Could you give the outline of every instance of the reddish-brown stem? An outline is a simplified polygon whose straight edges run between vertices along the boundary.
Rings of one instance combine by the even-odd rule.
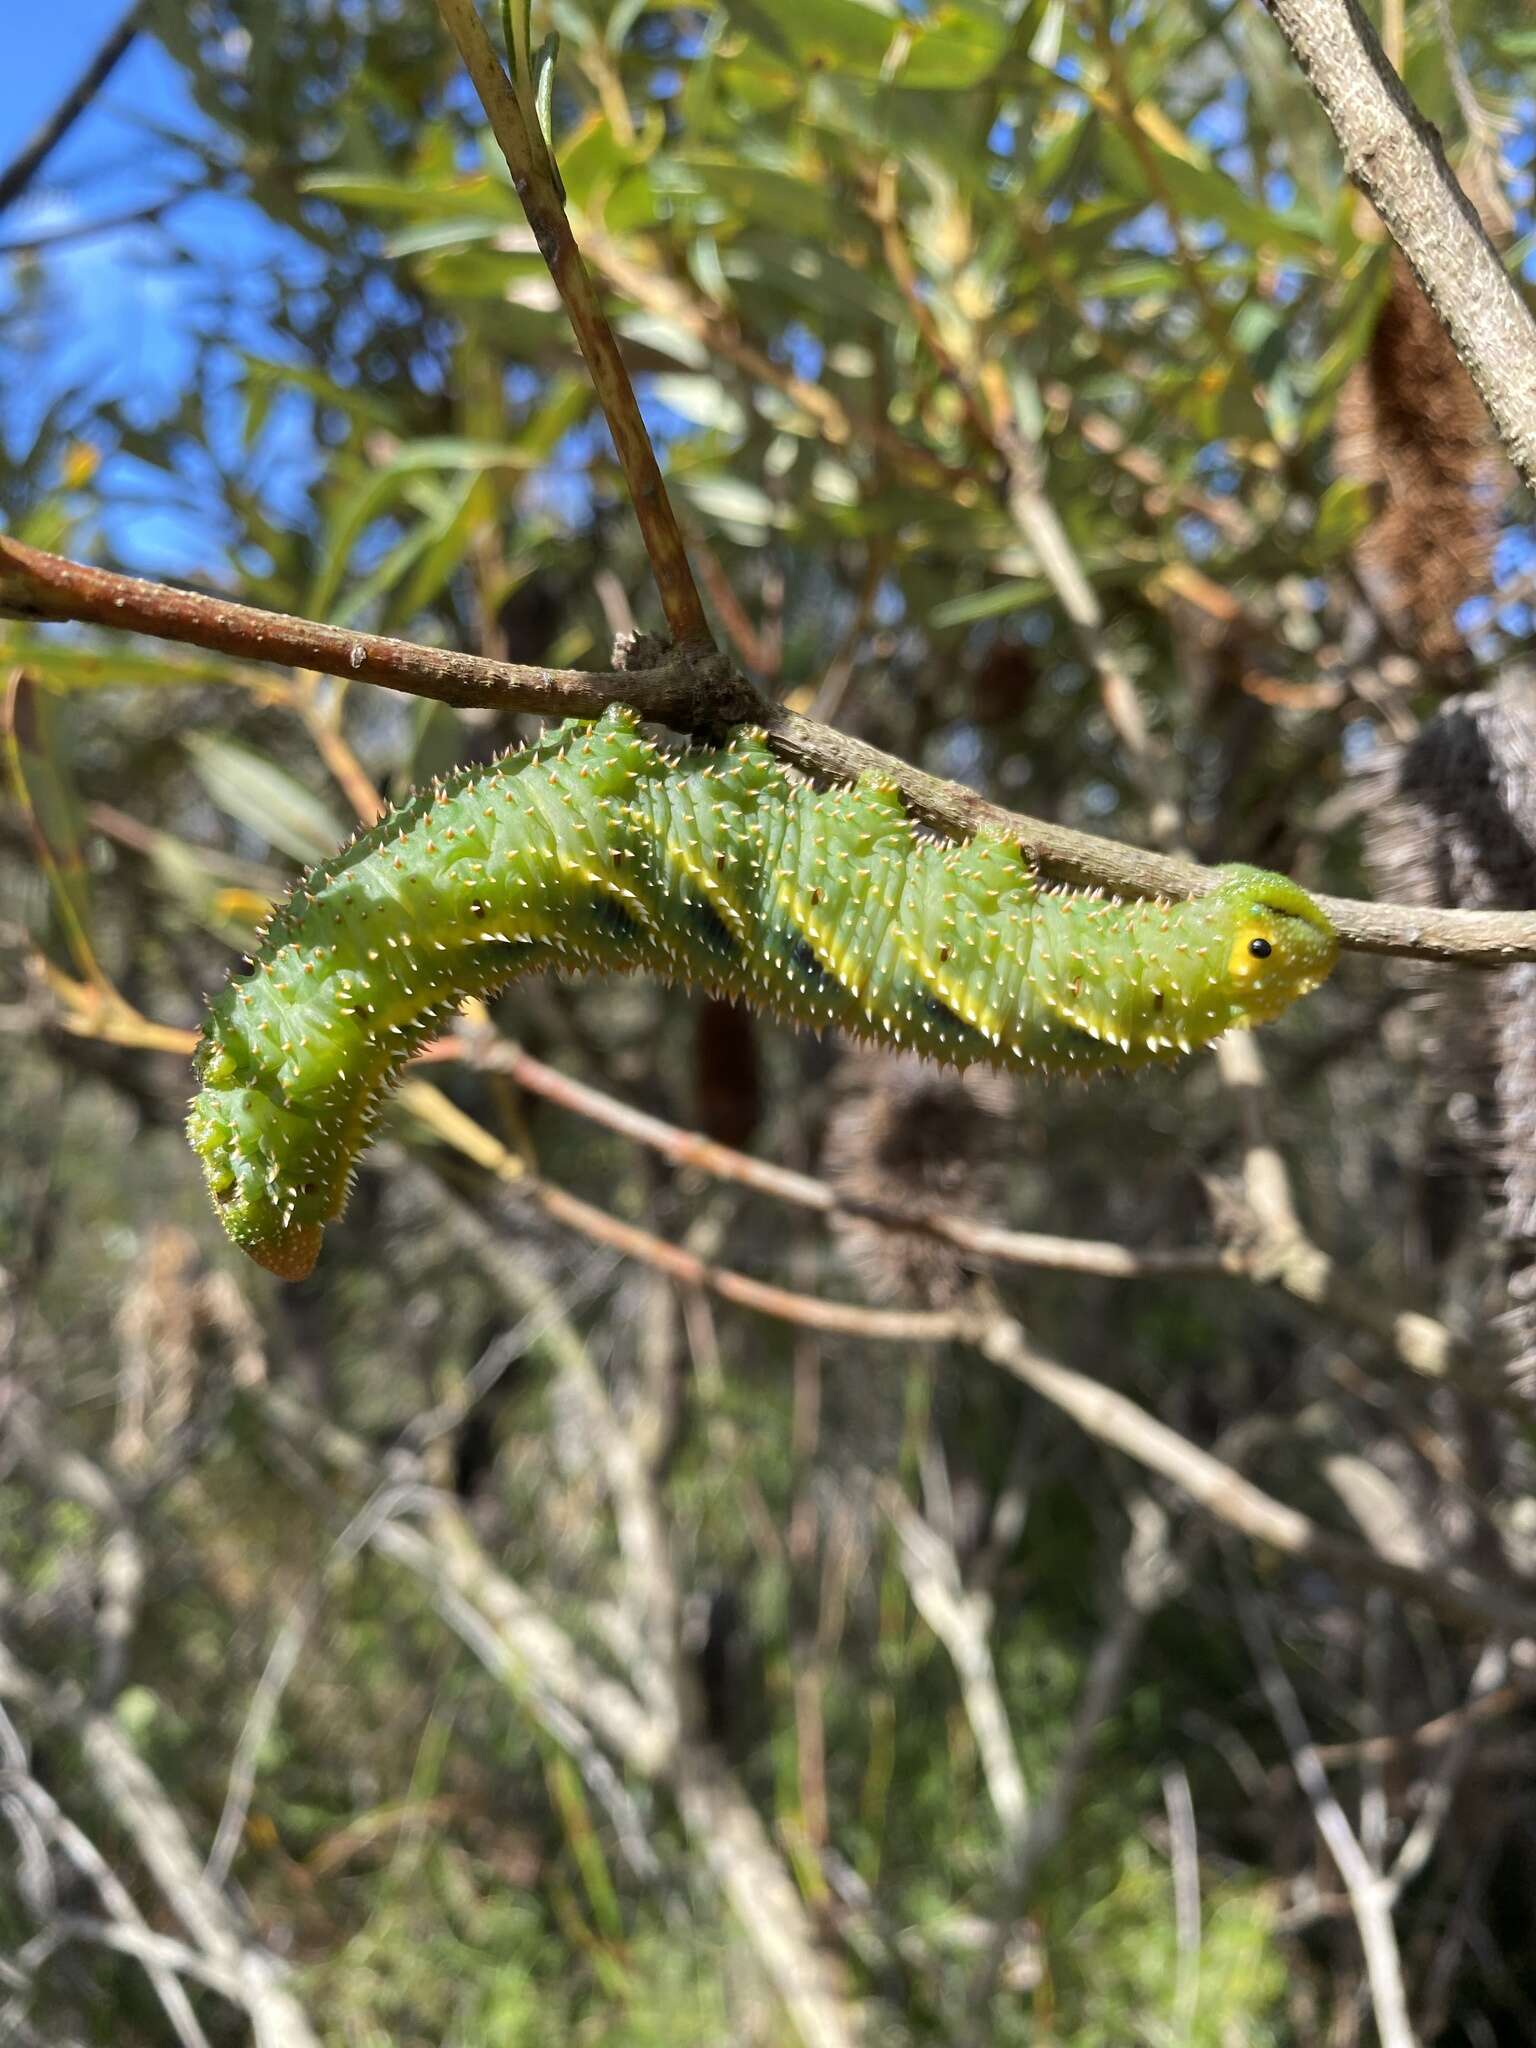
[[[978,1256],[1108,1278],[1140,1278],[1222,1272],[1230,1264],[1217,1248],[1139,1251],[1120,1244],[1004,1229],[931,1211],[909,1213],[892,1204],[846,1201],[829,1185],[810,1176],[742,1152],[648,1114],[564,1074],[505,1041],[468,1031],[433,1042],[417,1057],[421,1063],[457,1059],[489,1072],[508,1075],[521,1087],[654,1150],[680,1167],[691,1167],[817,1213],[855,1215],[890,1228],[924,1233]]]
[[[277,663],[377,684],[460,707],[485,706],[559,716],[595,716],[614,701],[626,701],[647,716],[686,730],[761,715],[762,707],[743,679],[730,696],[681,661],[659,668],[608,674],[518,665],[339,628],[110,572],[41,551],[0,535],[0,613],[35,621],[75,621],[146,634],[244,659]]]

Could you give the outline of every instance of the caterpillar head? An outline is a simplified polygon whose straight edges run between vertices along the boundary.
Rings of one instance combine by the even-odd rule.
[[[1218,871],[1222,880],[1198,905],[1209,934],[1206,954],[1211,984],[1204,993],[1215,1029],[1266,1022],[1321,984],[1333,970],[1339,949],[1335,926],[1314,899],[1288,878],[1252,867],[1232,865]]]

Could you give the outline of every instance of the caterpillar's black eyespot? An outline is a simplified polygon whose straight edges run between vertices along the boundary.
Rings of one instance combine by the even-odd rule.
[[[242,954],[232,969],[233,978],[246,978],[256,973],[256,962],[252,957],[246,954]]]
[[[477,900],[471,902],[468,907],[470,916],[477,919],[482,918],[487,914],[487,908],[485,904]]]
[[[1248,950],[1252,956],[1258,959],[1265,959],[1270,957],[1273,949],[1271,944],[1266,938],[1256,937],[1250,941]]]

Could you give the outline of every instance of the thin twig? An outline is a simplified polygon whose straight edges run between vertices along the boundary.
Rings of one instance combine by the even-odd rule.
[[[1256,1542],[1361,1583],[1383,1585],[1462,1625],[1530,1632],[1536,1624],[1536,1602],[1455,1564],[1436,1570],[1402,1563],[1328,1530],[1308,1516],[1265,1493],[1227,1463],[1196,1446],[1117,1391],[1035,1351],[1016,1322],[1001,1315],[980,1330],[975,1340],[985,1356],[1058,1407],[1098,1440],[1124,1452],[1172,1482],[1207,1513]]]
[[[319,2048],[319,2041],[300,2003],[284,1983],[285,1965],[251,1934],[236,1907],[205,1878],[184,1819],[114,1716],[79,1706],[68,1688],[55,1692],[0,1646],[0,1695],[16,1698],[71,1729],[77,1739],[93,1791],[139,1855],[166,1904],[184,1928],[200,1966],[198,1973],[247,2010],[257,2048]],[[135,1917],[120,1914],[107,1889],[98,1886],[115,1929],[136,1940],[143,1930]],[[136,1952],[150,1953],[141,1941]]]
[[[1191,2040],[1199,2002],[1202,1924],[1198,1840],[1193,1799],[1187,1774],[1179,1764],[1164,1770],[1163,1791],[1170,1841],[1170,1859],[1174,1890],[1177,1961],[1172,2020],[1175,2042],[1185,2048]]]
[[[35,1971],[52,1951],[70,1941],[91,1942],[139,1960],[148,1969],[190,1978],[214,1990],[234,2004],[247,2004],[246,1989],[239,1970],[171,1936],[152,1931],[147,1926],[77,1914],[58,1914],[19,1953],[25,1968]]]
[[[807,1908],[755,1809],[726,1765],[707,1745],[684,1745],[677,1760],[676,1793],[680,1812],[695,1845],[743,1929],[805,2048],[855,2048],[862,2034],[856,2009],[841,1991],[829,1961],[818,1946]]]
[[[1464,1729],[1481,1727],[1516,1713],[1528,1705],[1536,1688],[1536,1676],[1526,1671],[1511,1682],[1486,1691],[1476,1691],[1467,1703],[1406,1730],[1352,1741],[1315,1745],[1322,1763],[1398,1763],[1418,1752],[1444,1748],[1459,1737]]]
[[[965,1588],[954,1546],[915,1511],[894,1481],[880,1489],[879,1500],[899,1539],[898,1559],[919,1614],[948,1653],[960,1687],[962,1704],[977,1747],[988,1795],[1004,1840],[1005,1856],[1012,1856],[1028,1825],[1030,1801],[1001,1693],[990,1641],[993,1605],[989,1595]]]
[[[26,255],[42,254],[64,245],[120,232],[127,228],[157,224],[189,194],[181,190],[153,202],[93,219],[72,221],[45,231],[0,241],[0,260]]]
[[[1003,466],[1007,508],[1068,620],[1099,686],[1105,712],[1151,792],[1151,834],[1160,845],[1171,845],[1178,829],[1177,814],[1166,793],[1161,750],[1152,739],[1135,687],[1109,643],[1103,609],[1045,486],[1045,454],[1019,418],[1008,383],[997,367],[958,356],[945,342],[900,225],[898,168],[893,159],[882,167],[869,203],[888,265],[926,348],[939,370],[957,384],[978,439]]]
[[[1230,1574],[1239,1621],[1272,1714],[1290,1752],[1295,1775],[1311,1807],[1316,1824],[1343,1880],[1361,1940],[1380,2048],[1418,2048],[1409,2014],[1400,1955],[1392,1915],[1397,1887],[1374,1871],[1330,1785],[1312,1742],[1298,1698],[1285,1673],[1263,1603],[1246,1582],[1243,1564],[1237,1563]]]
[[[230,1767],[223,1807],[204,1873],[208,1882],[221,1888],[228,1880],[243,1834],[255,1787],[260,1758],[270,1736],[282,1700],[319,1611],[328,1582],[372,1541],[381,1523],[411,1507],[418,1489],[399,1485],[380,1488],[340,1533],[317,1571],[295,1601],[275,1639],[253,1694]]]
[[[1296,1298],[1334,1314],[1379,1337],[1411,1371],[1439,1380],[1468,1362],[1468,1346],[1444,1323],[1374,1292],[1347,1273],[1306,1232],[1296,1207],[1289,1170],[1267,1127],[1267,1077],[1262,1055],[1251,1033],[1230,1033],[1215,1045],[1218,1072],[1238,1111],[1243,1153],[1243,1195],[1256,1238],[1245,1256],[1252,1278],[1279,1285]],[[1492,1383],[1479,1390],[1501,1406],[1516,1400],[1505,1385]]]
[[[860,2036],[856,2012],[844,1998],[817,1944],[808,1913],[750,1801],[720,1758],[701,1739],[657,1742],[649,1729],[642,1738],[629,1707],[617,1723],[607,1711],[621,1686],[592,1674],[609,1697],[603,1712],[571,1682],[583,1661],[569,1640],[484,1553],[458,1509],[445,1503],[432,1518],[427,1535],[394,1523],[378,1531],[375,1546],[406,1564],[438,1589],[441,1610],[492,1670],[525,1691],[529,1678],[616,1747],[634,1771],[670,1782],[685,1827],[728,1901],[805,2048],[854,2048]]]
[[[967,470],[948,463],[905,436],[881,414],[854,416],[826,386],[801,376],[744,333],[735,315],[711,301],[689,280],[673,275],[663,256],[643,243],[622,244],[591,222],[583,224],[583,245],[588,259],[616,289],[635,304],[673,324],[755,380],[780,392],[814,421],[827,441],[838,448],[871,446],[896,468],[928,487],[974,494],[977,485]]]
[[[518,1685],[531,1685],[575,1714],[606,1747],[644,1777],[663,1773],[673,1749],[672,1731],[660,1727],[627,1685],[597,1669],[531,1595],[487,1559],[467,1520],[450,1500],[439,1498],[422,1531],[392,1521],[374,1529],[373,1548],[410,1568],[437,1591],[452,1590],[486,1618],[513,1657]]]
[[[704,679],[680,660],[664,668],[605,674],[518,665],[330,626],[109,572],[36,549],[0,535],[0,614],[37,621],[78,621],[202,647],[211,651],[379,684],[453,705],[592,717],[615,701],[628,701],[646,716],[688,730],[760,715],[763,707],[747,683],[722,698],[716,678]]]
[[[537,125],[537,114],[513,85],[492,47],[471,0],[439,0],[439,9],[473,81],[542,254],[561,297],[612,436],[671,635],[681,655],[689,662],[715,655],[715,645],[650,440],[618,346],[571,231],[557,177]]]
[[[1089,1661],[1068,1734],[1048,1785],[1026,1828],[1011,1841],[1002,1868],[1001,1895],[989,1940],[967,1992],[966,2003],[976,2048],[991,2037],[985,2023],[1014,1929],[1025,1914],[1044,1864],[1060,1843],[1071,1820],[1084,1776],[1107,1721],[1118,1707],[1149,1620],[1184,1584],[1189,1560],[1169,1548],[1167,1518],[1152,1499],[1144,1497],[1133,1506],[1131,1534],[1121,1560],[1119,1597]]]
[[[21,1801],[50,1837],[61,1855],[93,1886],[107,1915],[119,1925],[144,1929],[147,1924],[131,1894],[97,1848],[32,1774],[25,1747],[4,1709],[0,1710],[0,1785]],[[182,2048],[209,2048],[208,2039],[176,1974],[162,1963],[146,1958],[146,1973]]]
[[[505,1607],[495,1624],[437,1568],[430,1542],[416,1531],[395,1526],[375,1531],[378,1549],[409,1567],[431,1585],[437,1611],[494,1678],[516,1692],[536,1720],[571,1758],[611,1821],[625,1861],[644,1882],[656,1882],[662,1869],[633,1798],[579,1715],[533,1676],[530,1665],[539,1659],[536,1646],[530,1659],[528,1643],[509,1626]]]
[[[891,1341],[944,1342],[965,1327],[948,1312],[883,1310],[796,1293],[715,1265],[693,1252],[628,1223],[554,1185],[535,1179],[517,1156],[429,1084],[414,1080],[404,1083],[397,1099],[442,1139],[500,1179],[518,1187],[555,1220],[666,1274],[685,1286],[703,1287],[725,1299],[784,1321],[829,1332]]]
[[[512,1078],[521,1087],[654,1150],[679,1167],[696,1169],[820,1214],[854,1216],[897,1230],[933,1236],[979,1257],[1106,1278],[1127,1279],[1213,1273],[1232,1269],[1232,1257],[1212,1247],[1138,1250],[1118,1243],[1002,1229],[934,1210],[908,1211],[894,1204],[848,1200],[814,1177],[735,1150],[696,1132],[675,1126],[560,1072],[511,1043],[468,1029],[426,1047],[417,1063],[427,1065],[442,1057]]]
[[[318,2048],[318,2040],[296,1998],[281,1984],[282,1964],[248,1935],[232,1906],[204,1879],[186,1827],[157,1780],[112,1717],[93,1713],[83,1716],[78,1726],[82,1749],[97,1791],[134,1842],[169,1905],[210,1963],[235,1971],[240,1988],[236,1994],[249,2013],[259,2048]]]
[[[1393,1559],[1325,1529],[1305,1514],[1280,1502],[1118,1392],[1035,1351],[1018,1324],[980,1289],[977,1311],[892,1311],[836,1302],[753,1281],[529,1176],[521,1161],[493,1136],[424,1082],[408,1082],[400,1093],[406,1106],[440,1137],[500,1179],[521,1188],[553,1218],[692,1287],[802,1327],[886,1342],[966,1344],[1057,1406],[1087,1432],[1171,1480],[1209,1514],[1263,1544],[1369,1585],[1383,1585],[1461,1624],[1525,1633],[1536,1632],[1536,1603],[1457,1564],[1436,1570]]]
[[[1486,1646],[1473,1674],[1468,1703],[1459,1716],[1459,1724],[1443,1752],[1436,1771],[1422,1791],[1420,1809],[1387,1874],[1397,1893],[1411,1884],[1427,1864],[1465,1768],[1473,1752],[1477,1729],[1476,1706],[1499,1686],[1508,1668],[1508,1646],[1501,1639]]]

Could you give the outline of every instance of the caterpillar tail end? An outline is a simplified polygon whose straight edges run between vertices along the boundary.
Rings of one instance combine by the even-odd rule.
[[[295,1226],[275,1236],[252,1242],[243,1243],[241,1247],[256,1263],[285,1281],[301,1281],[311,1274],[317,1262],[323,1236],[323,1225],[311,1223]]]
[[[286,1281],[306,1279],[317,1263],[325,1225],[342,1206],[331,1194],[325,1163],[304,1148],[315,1126],[256,1088],[205,1088],[193,1102],[188,1121],[189,1140],[202,1162],[215,1211],[229,1239],[254,1262]]]

